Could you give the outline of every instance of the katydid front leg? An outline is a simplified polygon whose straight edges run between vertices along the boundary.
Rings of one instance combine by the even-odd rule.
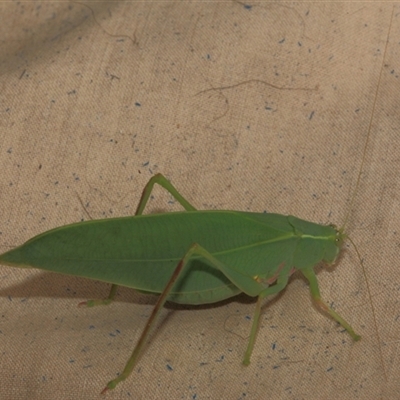
[[[187,211],[197,211],[178,191],[162,174],[158,173],[151,178],[146,185],[144,189],[136,211],[134,216],[142,215],[144,209],[147,204],[154,186],[157,183],[169,192],[183,207]],[[110,292],[106,299],[95,299],[82,302],[78,304],[78,307],[91,307],[101,305],[107,305],[111,303],[114,299],[118,289],[118,285],[112,284]]]
[[[341,325],[345,328],[352,338],[356,341],[360,340],[361,336],[355,333],[353,329],[350,324],[345,321],[342,317],[331,308],[327,306],[321,298],[318,283],[314,270],[311,268],[301,269],[301,271],[309,282],[310,291],[313,298],[316,303],[321,309],[327,313]]]
[[[280,292],[287,284],[289,276],[296,270],[292,269],[288,275],[285,271],[280,271],[275,285],[267,288],[259,294],[258,298],[249,340],[245,355],[243,362],[244,365],[250,365],[250,359],[253,349],[258,328],[262,301],[265,297]],[[362,338],[355,333],[352,327],[338,314],[334,310],[327,306],[321,298],[317,279],[313,268],[309,268],[305,269],[301,269],[301,271],[309,282],[311,294],[314,300],[321,309],[327,313],[345,328],[354,340],[357,341]]]

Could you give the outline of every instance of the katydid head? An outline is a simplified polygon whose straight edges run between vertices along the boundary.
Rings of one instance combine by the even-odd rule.
[[[330,224],[328,227],[332,229],[333,233],[328,237],[329,239],[325,249],[324,261],[329,264],[333,264],[336,260],[341,250],[343,243],[347,236],[344,232],[344,228],[337,228],[337,225]]]
[[[329,264],[333,264],[336,260],[340,252],[343,245],[344,240],[348,237],[344,232],[344,227],[339,228],[338,229],[336,225],[330,223],[329,227],[333,229],[335,233],[335,235],[331,237],[331,242],[329,246],[328,244],[325,254],[324,261],[328,263]]]
[[[336,245],[339,249],[339,252],[342,247],[344,241],[348,236],[348,235],[344,233],[344,227],[338,228],[335,225],[331,226],[335,229],[336,233],[335,241]]]

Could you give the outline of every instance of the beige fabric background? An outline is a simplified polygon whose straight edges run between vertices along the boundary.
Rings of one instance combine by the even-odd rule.
[[[106,396],[110,399],[265,399],[398,399],[400,391],[399,328],[399,179],[400,7],[397,3],[343,2],[192,2],[188,1],[130,2],[31,2],[1,2],[0,82],[1,86],[0,177],[0,251],[5,251],[50,228],[86,219],[133,215],[144,184],[155,172],[163,172],[198,209],[232,209],[290,214],[318,223],[342,224],[350,212],[346,228],[363,256],[371,298],[354,247],[347,245],[336,268],[319,269],[318,276],[323,298],[340,312],[363,338],[355,344],[343,329],[312,306],[307,284],[297,273],[283,293],[266,304],[250,367],[241,366],[255,304],[246,295],[212,306],[185,308],[169,304],[140,362],[130,378]],[[1,399],[96,399],[107,381],[121,371],[148,318],[155,300],[121,288],[116,302],[107,308],[77,309],[79,301],[108,295],[107,284],[32,270],[22,270],[1,266],[1,316],[0,325]],[[180,208],[158,187],[147,211],[172,211]],[[368,131],[370,136],[361,181],[354,204],[350,208]]]

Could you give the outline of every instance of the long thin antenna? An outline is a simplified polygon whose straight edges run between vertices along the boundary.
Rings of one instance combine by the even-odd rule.
[[[349,208],[345,217],[343,225],[343,230],[347,223],[354,204],[354,203],[360,183],[365,163],[366,157],[366,153],[370,140],[372,125],[375,114],[376,104],[382,76],[383,74],[383,69],[387,51],[391,29],[394,12],[394,5],[393,7],[386,42],[382,60],[382,63],[377,85],[376,88],[373,106],[368,127],[368,131],[366,140],[364,146],[362,159],[359,171],[357,178],[355,190],[353,192],[350,202]]]
[[[355,244],[352,239],[348,236],[347,237],[347,238],[352,244],[355,249],[357,255],[359,259],[359,261],[362,267],[364,277],[366,282],[367,290],[369,297],[371,305],[372,312],[374,324],[375,329],[378,342],[378,347],[381,341],[377,323],[375,309],[374,305],[372,301],[370,286],[367,277],[364,266],[363,261],[357,248]],[[380,353],[380,358],[383,374],[386,382],[388,381],[387,376],[381,348],[380,347],[379,355]]]
[[[383,73],[383,69],[387,51],[394,13],[395,6],[393,6],[389,27],[384,51],[381,68],[375,93],[374,101],[371,115],[368,128],[367,138],[364,146],[362,159],[359,172],[357,177],[356,186],[352,196],[347,214],[345,218],[342,230],[344,230],[345,226],[348,221],[350,213],[352,209],[359,186],[366,158],[366,153],[370,138],[370,134],[376,106],[378,94]],[[368,295],[370,300],[375,329],[379,347],[380,359],[385,380],[387,383],[387,376],[381,347],[380,346],[381,341],[376,317],[375,308],[372,299],[371,291],[366,271],[360,254],[352,239],[348,237],[349,241],[351,242],[355,249],[361,265],[367,289]]]

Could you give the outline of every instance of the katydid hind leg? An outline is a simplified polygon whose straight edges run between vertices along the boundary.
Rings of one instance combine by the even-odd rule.
[[[171,277],[160,296],[144,329],[122,373],[116,378],[108,383],[101,393],[103,394],[107,391],[115,388],[118,383],[126,379],[130,374],[135,366],[142,349],[146,342],[148,335],[168,297],[169,294],[174,284],[190,258],[196,250],[196,244],[194,244],[180,261],[174,271]]]
[[[320,308],[327,313],[341,325],[345,328],[352,338],[356,341],[360,340],[361,336],[355,333],[353,329],[349,323],[345,321],[342,317],[331,308],[327,306],[327,305],[322,299],[320,293],[317,279],[313,268],[306,268],[300,270],[309,282],[310,292],[313,299]]]
[[[118,383],[126,379],[131,373],[137,362],[143,348],[146,343],[148,335],[168,297],[177,279],[187,263],[195,255],[199,255],[213,261],[213,256],[195,242],[180,261],[174,271],[171,277],[160,296],[144,329],[122,373],[116,378],[108,383],[101,393],[103,394],[107,391],[115,388]]]
[[[249,339],[248,344],[243,361],[243,364],[247,366],[250,364],[250,360],[256,339],[257,331],[258,333],[259,322],[261,311],[261,306],[263,301],[266,296],[272,295],[278,293],[283,290],[286,286],[288,282],[289,276],[292,274],[287,274],[285,268],[284,271],[281,271],[277,279],[276,284],[265,289],[259,294],[257,301],[255,310]]]
[[[147,203],[154,186],[157,183],[170,193],[183,207],[187,211],[196,211],[196,208],[191,205],[178,191],[162,174],[158,173],[151,178],[146,185],[144,189],[136,211],[135,215],[140,215],[142,214]]]
[[[144,189],[136,211],[135,215],[141,215],[147,203],[153,189],[155,182],[161,186],[165,189],[183,206],[186,211],[194,211],[196,210],[177,190],[163,175],[159,173],[153,176],[146,185]],[[109,295],[106,299],[94,299],[82,302],[78,304],[78,307],[91,307],[101,305],[107,305],[111,303],[114,299],[119,285],[112,284],[112,286]]]

